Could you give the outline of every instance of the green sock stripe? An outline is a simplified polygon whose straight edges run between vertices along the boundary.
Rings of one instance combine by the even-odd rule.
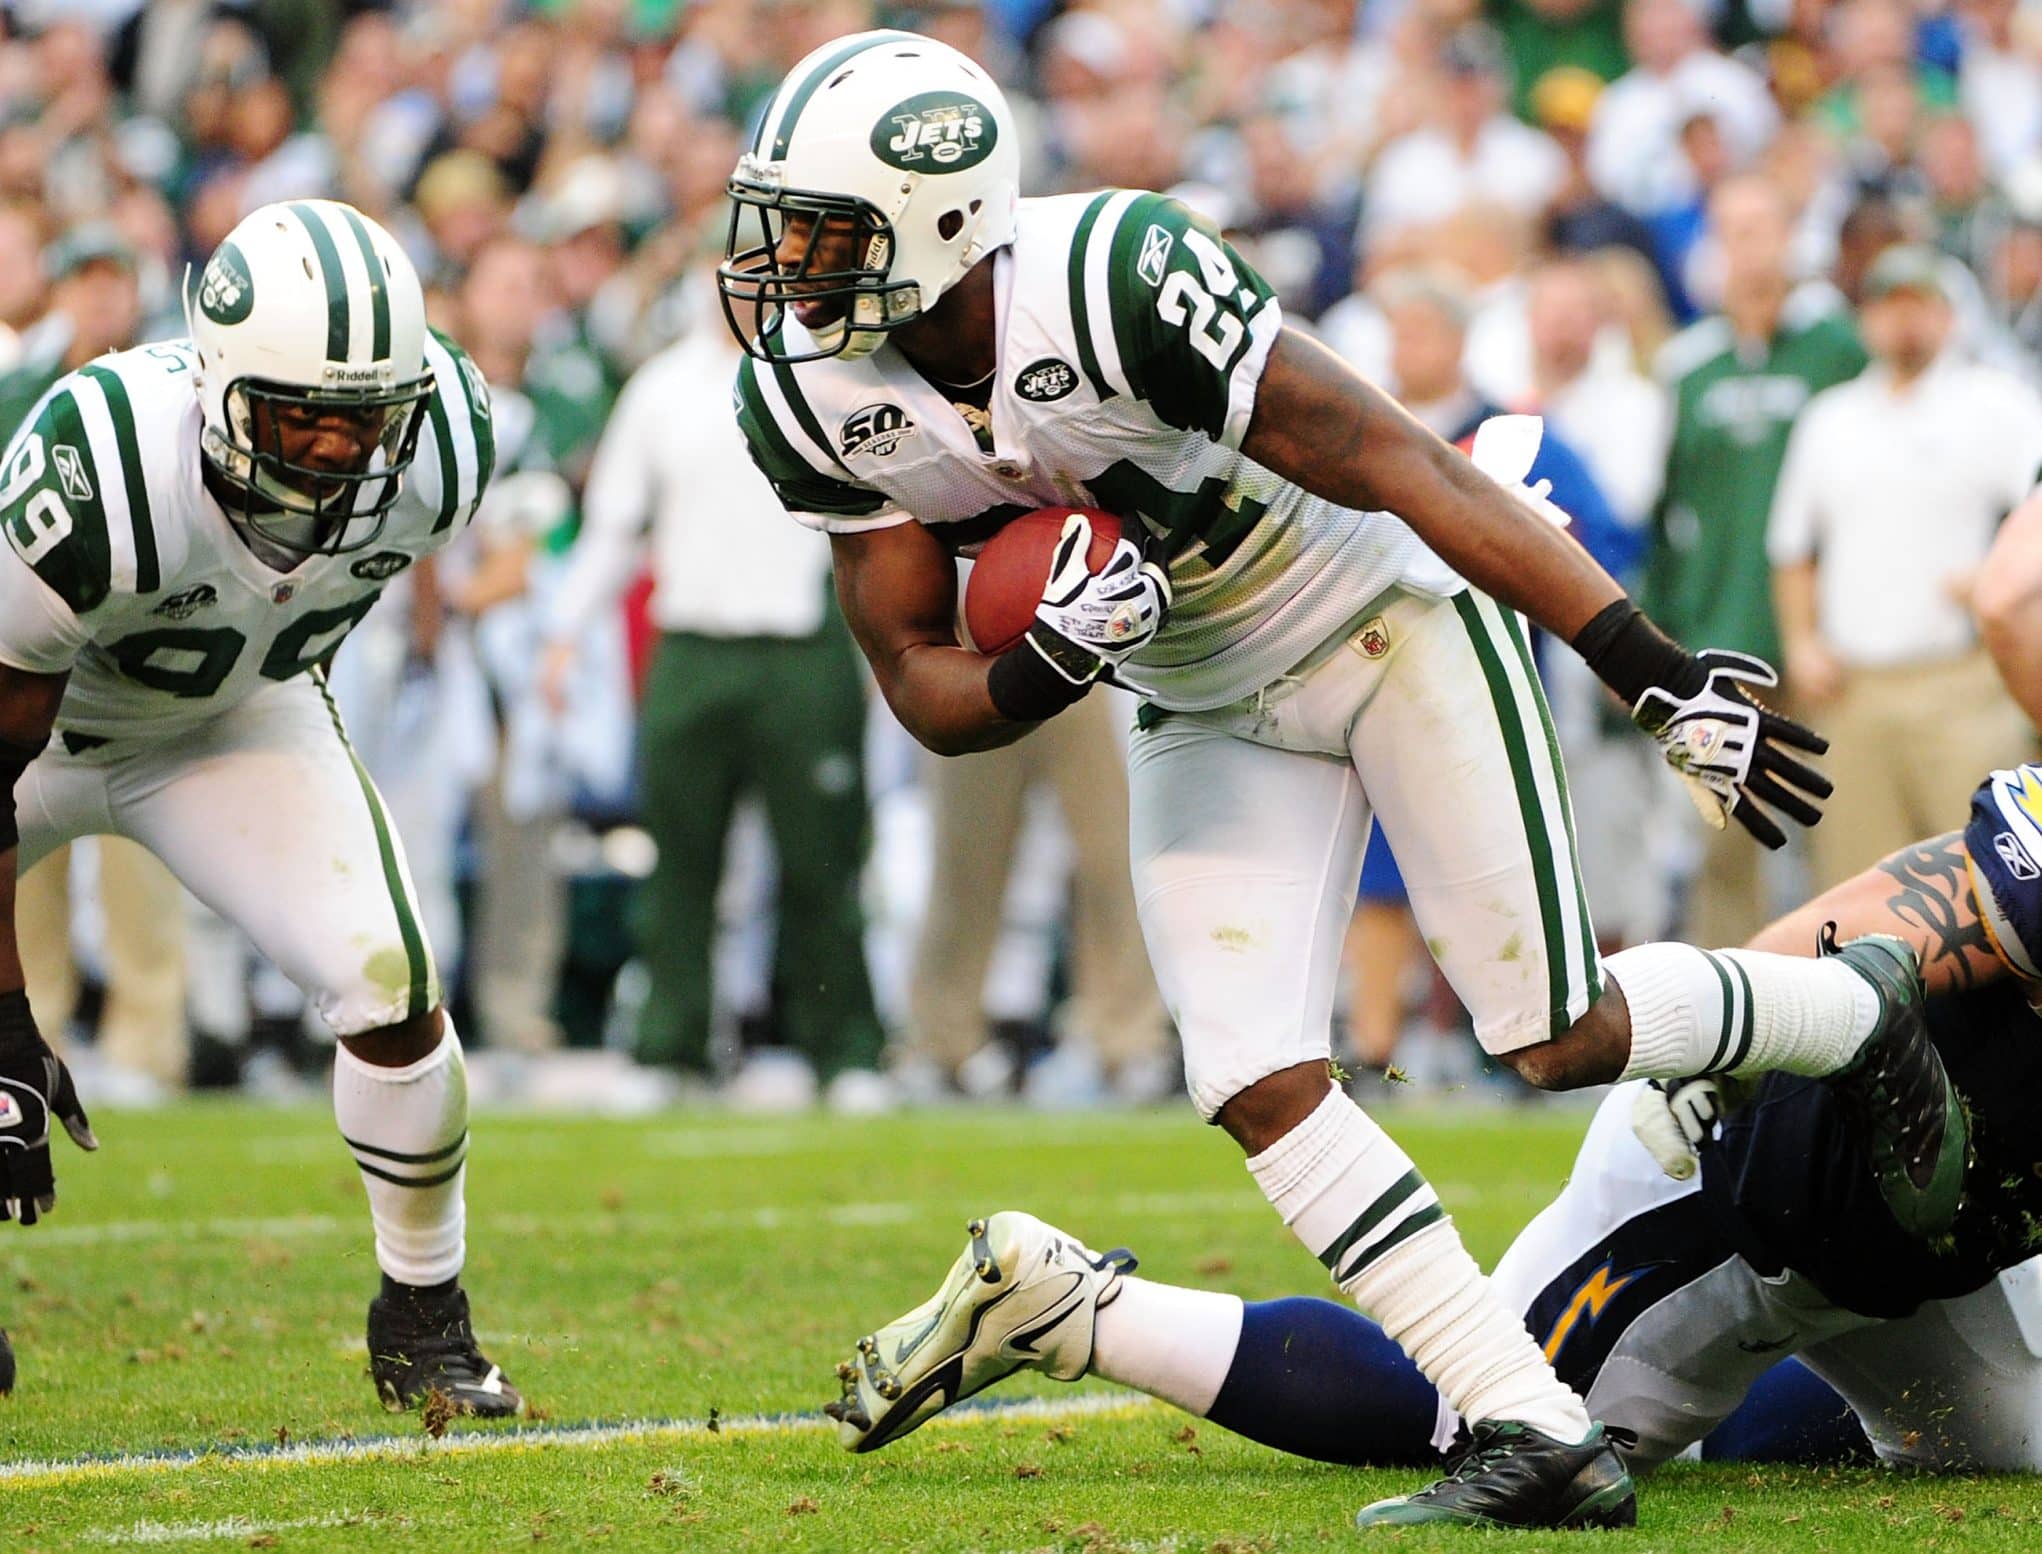
[[[370,1154],[379,1158],[402,1164],[429,1164],[448,1158],[463,1147],[468,1142],[468,1131],[464,1128],[456,1140],[443,1148],[422,1154],[410,1154],[388,1150],[368,1145],[343,1134],[343,1140],[353,1152]]]
[[[1334,1242],[1318,1255],[1323,1265],[1332,1270],[1336,1268],[1341,1258],[1360,1240],[1374,1229],[1425,1184],[1421,1174],[1414,1166],[1374,1200]]]
[[[1588,1007],[1600,999],[1603,989],[1601,964],[1580,866],[1580,852],[1565,764],[1536,664],[1517,612],[1503,611],[1506,627],[1516,647],[1540,719],[1568,847],[1567,872],[1571,876],[1579,921],[1577,942]]]
[[[324,676],[313,674],[336,734],[357,775],[372,822],[385,879],[394,909],[410,975],[406,1019],[417,1019],[430,1011],[430,961],[397,857],[391,829],[375,786],[349,741]]]
[[[1735,972],[1744,998],[1740,1035],[1737,1047],[1725,1067],[1726,1072],[1734,1072],[1741,1067],[1749,1054],[1755,1038],[1755,1000],[1747,972],[1738,961],[1724,957]]]
[[[446,1170],[424,1177],[406,1177],[386,1171],[357,1159],[357,1168],[364,1173],[399,1186],[422,1189],[441,1185],[453,1179],[465,1167],[465,1156]]]
[[[1548,968],[1550,1018],[1556,1037],[1572,1023],[1567,1016],[1568,990],[1564,930],[1552,844],[1545,819],[1544,808],[1514,690],[1490,623],[1484,618],[1477,594],[1466,590],[1453,598],[1488,686],[1506,752],[1532,862]]]
[[[1721,1027],[1715,1052],[1700,1072],[1712,1075],[1720,1070],[1731,1043],[1735,1010],[1731,981],[1722,961],[1711,952],[1701,951],[1702,955],[1715,973],[1720,985],[1722,1014]]]
[[[1364,1252],[1351,1266],[1336,1274],[1336,1282],[1343,1287],[1393,1249],[1419,1232],[1448,1218],[1443,1204],[1436,1201],[1410,1214],[1388,1234]]]

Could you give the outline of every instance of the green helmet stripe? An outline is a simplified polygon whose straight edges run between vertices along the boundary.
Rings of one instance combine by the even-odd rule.
[[[344,362],[348,360],[351,328],[350,305],[339,253],[330,233],[316,211],[306,202],[291,202],[289,208],[307,229],[320,264],[327,293],[327,357],[329,361]]]
[[[776,117],[770,115],[762,122],[758,141],[754,149],[771,146],[767,160],[780,161],[786,157],[792,132],[811,97],[839,67],[857,55],[881,44],[899,41],[916,41],[914,35],[898,31],[880,31],[856,37],[818,62],[784,98],[785,106]]]
[[[350,207],[344,204],[337,207],[358,246],[369,281],[373,326],[372,360],[380,361],[389,356],[391,348],[391,313],[383,267],[373,248],[367,228],[357,213]]]

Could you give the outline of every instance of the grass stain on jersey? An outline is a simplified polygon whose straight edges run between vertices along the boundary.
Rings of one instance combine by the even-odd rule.
[[[408,994],[412,979],[409,959],[401,947],[386,947],[373,952],[364,963],[363,972],[368,981],[379,990],[394,998]]]

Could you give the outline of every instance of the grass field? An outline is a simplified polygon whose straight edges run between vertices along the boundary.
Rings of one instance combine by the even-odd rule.
[[[924,1296],[960,1246],[963,1219],[1001,1206],[1030,1207],[1097,1244],[1131,1244],[1152,1276],[1259,1296],[1325,1290],[1323,1271],[1275,1222],[1227,1141],[1183,1111],[1059,1117],[962,1113],[888,1122],[758,1121],[680,1114],[631,1124],[490,1115],[477,1120],[470,1173],[469,1284],[486,1348],[516,1379],[541,1417],[518,1428],[457,1427],[441,1440],[375,1406],[365,1375],[362,1316],[376,1279],[359,1184],[325,1114],[219,1105],[96,1119],[105,1150],[86,1160],[59,1143],[64,1200],[36,1230],[0,1227],[0,1317],[22,1353],[20,1388],[0,1405],[0,1551],[169,1547],[456,1551],[509,1548],[874,1550],[1257,1551],[1349,1546],[1352,1509],[1415,1478],[1303,1465],[1090,1381],[1071,1388],[1024,1374],[986,1397],[1000,1406],[942,1420],[871,1458],[846,1457],[814,1415],[852,1338]],[[1648,1550],[2032,1550],[2042,1546],[2042,1488],[2013,1479],[1909,1480],[1873,1472],[1671,1468],[1648,1485],[1639,1532],[1591,1540]],[[1488,1262],[1564,1174],[1582,1119],[1541,1111],[1393,1124]],[[1397,1548],[1579,1548],[1582,1536],[1373,1534]]]

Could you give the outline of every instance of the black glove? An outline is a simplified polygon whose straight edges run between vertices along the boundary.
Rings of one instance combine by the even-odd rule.
[[[98,1146],[68,1070],[43,1040],[35,1026],[24,991],[0,994],[0,1220],[18,1217],[26,1227],[54,1206],[56,1193],[50,1149],[50,1120],[53,1114],[81,1149],[96,1150]]]
[[[1768,849],[1784,847],[1785,834],[1761,803],[1808,827],[1820,821],[1818,803],[1834,790],[1828,779],[1787,752],[1788,748],[1820,756],[1829,746],[1821,736],[1765,706],[1744,687],[1778,685],[1777,674],[1764,661],[1742,653],[1711,649],[1693,655],[1663,634],[1627,599],[1602,610],[1573,640],[1586,662],[1630,706],[1634,722],[1654,739],[1668,763],[1680,774],[1703,820],[1720,830],[1732,816]]]

